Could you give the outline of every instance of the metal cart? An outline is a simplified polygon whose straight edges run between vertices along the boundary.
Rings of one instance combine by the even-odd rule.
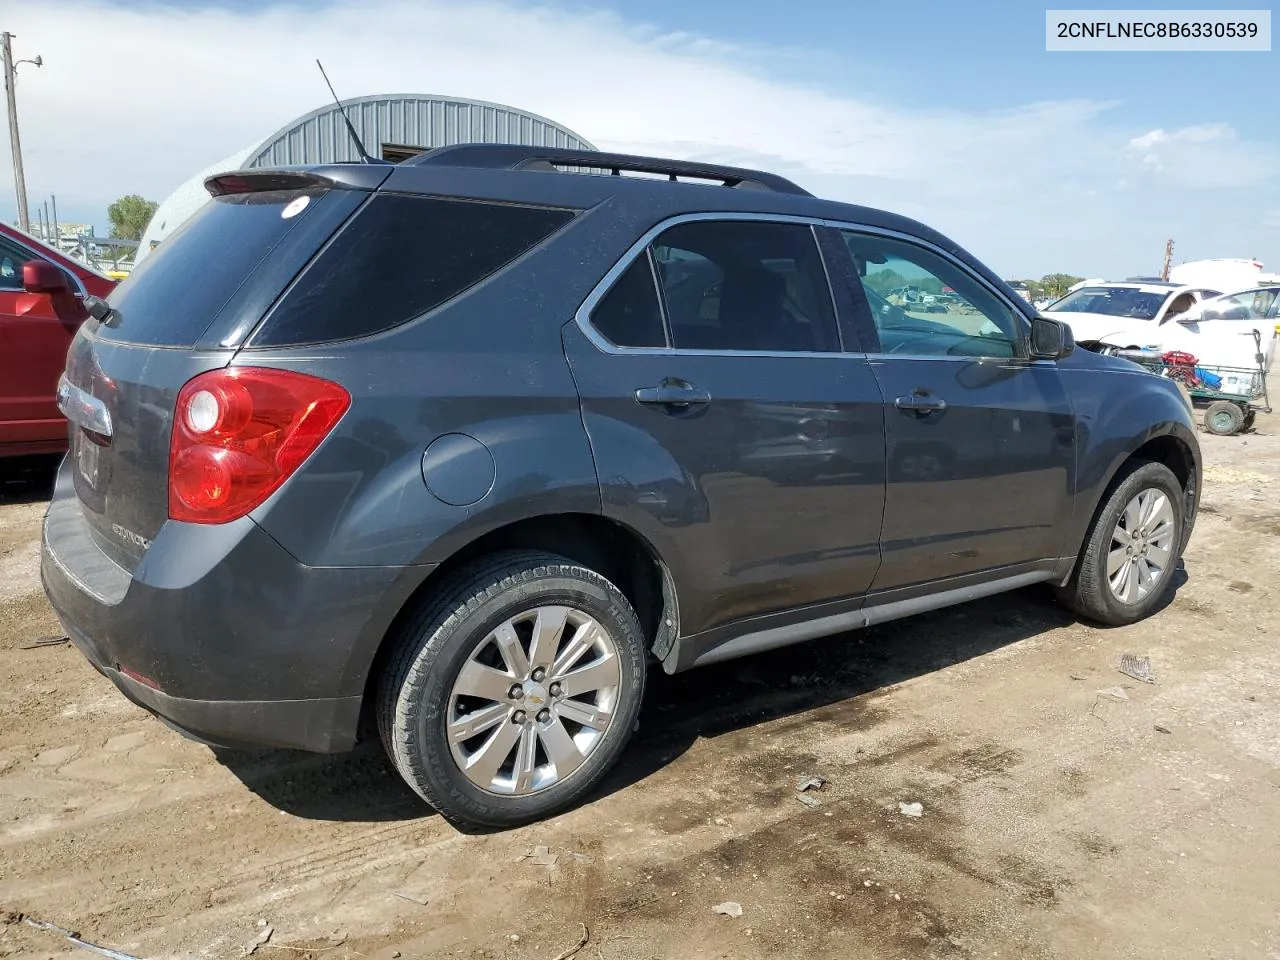
[[[1252,428],[1257,411],[1271,412],[1267,390],[1265,360],[1258,331],[1252,331],[1255,343],[1255,368],[1244,368],[1198,363],[1170,362],[1159,351],[1108,349],[1104,351],[1131,360],[1161,375],[1179,382],[1189,395],[1195,408],[1203,410],[1203,424],[1209,433],[1226,436],[1236,434]]]

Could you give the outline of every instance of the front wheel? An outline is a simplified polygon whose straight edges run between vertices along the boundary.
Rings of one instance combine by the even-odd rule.
[[[648,661],[643,632],[632,607],[616,586],[594,571],[557,556],[509,552],[465,570],[443,586],[402,631],[398,648],[381,680],[378,701],[379,729],[393,763],[409,785],[448,819],[461,827],[507,827],[539,819],[570,806],[590,792],[619,757],[637,721]]]
[[[1129,465],[1113,485],[1111,491],[1095,517],[1071,580],[1058,591],[1059,600],[1078,614],[1105,625],[1116,626],[1140,621],[1153,611],[1170,588],[1179,557],[1185,520],[1183,491],[1169,467],[1157,462],[1139,462]]]

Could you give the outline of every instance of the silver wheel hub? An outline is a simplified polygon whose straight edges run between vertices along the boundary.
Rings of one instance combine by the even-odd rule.
[[[1123,603],[1130,604],[1142,601],[1162,584],[1174,560],[1175,520],[1172,505],[1164,491],[1151,487],[1134,496],[1117,519],[1107,559],[1107,577],[1112,594]]]
[[[493,794],[521,796],[544,790],[573,774],[598,746],[612,723],[621,681],[620,659],[614,639],[590,615],[571,607],[547,605],[519,613],[498,625],[473,648],[451,689],[446,720],[446,732],[454,762],[474,785]]]

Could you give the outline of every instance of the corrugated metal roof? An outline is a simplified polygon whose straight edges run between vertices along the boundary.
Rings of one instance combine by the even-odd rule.
[[[537,115],[498,104],[463,99],[408,94],[371,96],[342,101],[348,116],[369,152],[377,157],[382,143],[429,148],[467,142],[508,143],[587,149],[595,149],[589,142],[562,126]],[[359,159],[336,105],[328,105],[306,114],[263,141],[249,160],[248,167],[353,161]]]
[[[525,144],[595,150],[593,145],[569,129],[537,115],[495,103],[430,95],[397,94],[362,97],[341,101],[369,153],[379,157],[382,144],[428,148],[472,142]],[[336,104],[329,104],[297,118],[265,139],[192,176],[163,201],[144,234],[136,255],[139,262],[146,257],[152,246],[170,234],[210,199],[202,183],[209,175],[239,168],[357,161],[357,155]]]

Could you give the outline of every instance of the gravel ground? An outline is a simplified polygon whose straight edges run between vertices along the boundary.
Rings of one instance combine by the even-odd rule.
[[[66,942],[18,922],[19,913],[77,930],[84,939],[142,957],[239,957],[268,933],[253,955],[270,960],[447,957],[556,960],[588,934],[584,960],[743,958],[1280,958],[1280,608],[1280,417],[1260,417],[1256,433],[1234,438],[1202,437],[1207,468],[1202,513],[1175,595],[1164,611],[1136,626],[1106,631],[1077,623],[1034,589],[671,678],[655,673],[639,735],[621,767],[593,801],[552,821],[505,833],[461,835],[403,788],[375,746],[333,759],[286,752],[218,755],[173,733],[124,699],[71,648],[22,646],[59,629],[40,592],[35,557],[50,469],[38,464],[0,489],[0,956],[62,957]],[[1157,683],[1137,683],[1116,671],[1123,653],[1150,656]],[[796,780],[810,772],[828,778],[814,809],[797,800]],[[714,912],[726,900],[742,906],[739,918]]]

